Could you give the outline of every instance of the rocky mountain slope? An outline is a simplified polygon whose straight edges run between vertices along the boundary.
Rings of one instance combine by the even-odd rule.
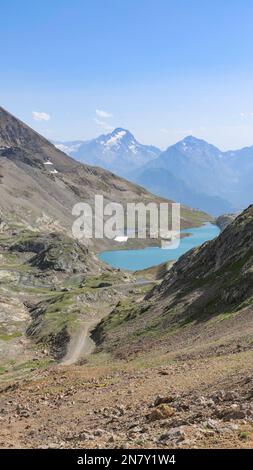
[[[0,234],[0,356],[1,361],[0,374],[5,379],[10,374],[18,375],[28,368],[32,362],[35,368],[43,367],[53,361],[62,359],[66,354],[72,339],[75,342],[87,324],[96,322],[110,310],[121,297],[125,297],[131,288],[131,276],[102,265],[89,249],[64,233],[33,231],[27,229],[9,228]]]
[[[0,386],[0,397],[2,409],[0,433],[0,446],[10,448],[55,448],[96,449],[139,449],[140,454],[146,449],[158,449],[201,448],[215,449],[224,448],[252,448],[253,442],[252,433],[253,429],[252,418],[253,409],[252,390],[252,354],[248,351],[220,355],[219,359],[212,357],[200,357],[196,359],[176,357],[165,352],[154,358],[144,356],[139,362],[107,361],[101,357],[91,357],[83,365],[67,367],[52,367],[48,370],[32,372],[23,380],[6,382]]]
[[[147,294],[143,302],[139,304],[120,303],[115,309],[97,328],[94,332],[94,337],[103,347],[121,355],[130,350],[135,352],[144,348],[159,347],[163,342],[168,349],[173,348],[179,349],[199,342],[203,347],[203,342],[209,338],[218,343],[225,334],[224,344],[231,341],[232,350],[235,335],[241,336],[241,341],[246,349],[252,346],[249,332],[253,325],[253,223],[253,205],[241,214],[215,239],[206,243],[200,247],[190,251],[180,258],[169,270],[160,284]]]
[[[88,255],[86,249],[70,238],[59,234],[8,231],[1,235],[0,254],[1,263],[0,276],[0,351],[1,355],[0,378],[0,448],[138,448],[201,448],[252,448],[253,422],[252,342],[253,334],[253,318],[249,295],[245,296],[245,288],[248,284],[251,260],[248,250],[252,241],[252,207],[237,222],[234,235],[228,231],[223,241],[210,242],[199,249],[200,255],[199,264],[195,259],[193,252],[186,255],[194,274],[184,261],[175,266],[175,293],[172,274],[163,268],[163,283],[150,291],[151,286],[136,283],[134,276],[106,268]],[[208,289],[202,279],[206,280],[205,263],[213,276],[222,266],[224,278],[218,275],[207,282],[220,287],[221,294],[228,284],[234,293],[242,290],[243,306],[238,305],[238,299],[229,298],[229,312],[225,301],[226,313],[205,311],[205,307],[198,309],[198,319],[188,318],[188,307],[192,305],[195,312],[196,289]],[[87,326],[105,316],[99,328],[103,333],[102,337],[96,333],[99,345],[94,354],[80,356],[76,364],[61,361],[67,351],[77,344]],[[231,281],[225,267],[237,262],[236,250],[244,258],[240,266],[236,264],[231,272],[241,273]],[[231,238],[237,249],[228,253],[224,246]],[[226,257],[225,266],[219,256]],[[211,255],[211,242],[213,246],[214,260]],[[248,264],[243,261],[248,252]]]
[[[128,130],[120,128],[116,128],[114,131],[108,134],[99,136],[98,138],[87,141],[57,142],[55,143],[56,147],[78,160],[84,163],[101,167],[116,173],[117,175],[124,176],[128,173],[130,168],[133,170],[138,168],[157,157],[161,152],[157,147],[140,144]]]
[[[86,273],[73,272],[68,263],[63,265],[58,263],[65,246],[64,259],[71,260],[70,239],[47,235],[34,236],[30,233],[12,235],[1,240],[1,319],[5,313],[5,331],[1,323],[0,334],[1,366],[0,371],[0,448],[107,448],[166,449],[176,448],[252,448],[253,424],[252,340],[253,334],[253,321],[249,306],[225,315],[214,313],[209,320],[168,328],[168,318],[172,310],[170,297],[173,284],[168,271],[162,284],[149,293],[150,285],[136,285],[131,277],[112,271],[99,272],[101,266],[90,263]],[[83,357],[76,365],[56,364],[52,357],[60,359],[66,351],[70,332],[76,341],[85,324],[112,311],[107,320],[102,323],[105,334],[102,351]],[[52,241],[53,248],[51,261],[55,260],[55,270],[31,266],[33,257],[45,251]],[[252,208],[238,221],[234,241],[247,242],[252,216]],[[144,305],[150,302],[160,329],[156,338],[149,322],[150,311]],[[193,292],[193,277],[183,262],[182,271]],[[74,258],[87,255],[72,239]],[[223,265],[218,254],[224,254],[222,241],[214,252],[218,266]],[[213,273],[215,263],[207,256],[207,265]],[[8,343],[13,356],[2,357]],[[180,304],[180,295],[174,295],[174,305]],[[176,280],[178,294],[185,287]],[[179,266],[175,266],[176,279],[180,274]],[[132,321],[135,327],[130,335],[129,326]],[[21,334],[28,324],[27,337]],[[245,276],[250,266],[244,265]],[[243,237],[238,236],[241,226]],[[221,277],[216,279],[222,287]],[[141,314],[139,324],[136,313]],[[240,255],[244,248],[239,244]],[[204,267],[197,266],[195,273]],[[226,254],[229,264],[231,254]]]
[[[12,296],[5,300],[6,317],[12,314],[14,330],[1,332],[1,352],[3,342],[12,342],[12,357],[0,364],[0,405],[1,410],[0,447],[37,448],[134,448],[138,449],[149,448],[165,449],[180,448],[252,448],[253,418],[252,346],[253,328],[252,314],[245,308],[236,315],[215,315],[208,321],[171,328],[166,323],[172,307],[167,311],[165,307],[169,301],[168,285],[158,287],[149,295],[150,285],[137,285],[122,273],[106,272],[95,275],[90,270],[86,275],[54,271],[53,289],[50,294],[45,288],[47,282],[52,284],[52,271],[37,271],[37,291],[30,288],[31,274],[29,261],[34,254],[23,251],[29,249],[39,251],[45,246],[42,239],[27,242],[19,238],[9,245],[7,239],[1,255],[13,263],[21,257],[26,256],[29,269],[21,278],[12,279]],[[102,350],[85,356],[75,364],[68,365],[64,361],[56,366],[51,357],[61,358],[69,341],[69,332],[74,329],[78,335],[82,327],[92,320],[92,315],[102,315],[101,306],[104,314],[113,312],[103,324],[106,331]],[[37,342],[36,350],[31,342],[14,333],[21,325],[15,317],[23,304],[23,324],[28,322],[26,309],[32,317],[27,333]],[[152,308],[159,316],[159,333],[155,339],[153,330],[148,323],[150,313],[146,307],[144,297],[152,299]],[[4,287],[10,286],[10,265],[5,273]],[[130,336],[129,325],[133,321],[134,328]],[[46,247],[50,239],[47,235],[45,242]],[[44,291],[41,285],[44,273]],[[180,302],[180,297],[175,297],[175,302]],[[141,315],[138,323],[136,313]]]
[[[72,208],[78,202],[87,202],[93,207],[95,194],[103,195],[105,202],[112,201],[120,203],[125,207],[127,202],[160,202],[161,198],[154,196],[144,189],[100,168],[96,168],[84,165],[72,159],[16,118],[0,107],[0,185],[1,217],[2,221],[13,226],[22,223],[28,225],[32,228],[36,228],[63,231],[70,233],[73,221]],[[192,226],[208,220],[208,216],[199,212],[184,208],[182,218],[182,227]],[[99,241],[97,245],[102,246],[104,241]]]

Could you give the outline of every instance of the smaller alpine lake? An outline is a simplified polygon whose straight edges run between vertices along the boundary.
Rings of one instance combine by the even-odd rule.
[[[172,261],[177,259],[182,255],[193,248],[199,246],[205,242],[219,236],[220,230],[215,224],[207,223],[200,227],[194,228],[190,228],[182,230],[181,233],[186,233],[191,235],[181,238],[179,246],[177,248],[163,249],[159,247],[148,247],[144,249],[130,250],[125,250],[105,251],[99,254],[99,259],[104,262],[115,268],[119,268],[125,270],[135,271],[140,270],[164,263],[168,261]]]

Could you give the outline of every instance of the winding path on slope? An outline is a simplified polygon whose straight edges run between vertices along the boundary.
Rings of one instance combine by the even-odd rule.
[[[92,327],[99,323],[100,319],[85,321],[80,324],[80,329],[73,345],[69,344],[69,349],[67,355],[62,359],[61,365],[71,365],[75,363],[82,357],[87,354],[91,354],[95,347],[95,342],[91,339],[90,334]]]
[[[66,356],[61,361],[60,365],[67,366],[75,364],[76,362],[84,356],[90,354],[94,351],[95,347],[95,342],[91,339],[90,334],[92,329],[101,321],[102,317],[106,316],[112,310],[109,307],[108,311],[104,312],[104,316],[98,316],[88,320],[80,322],[80,327],[78,332],[73,338],[70,342]],[[121,287],[125,287],[130,288],[134,286],[148,284],[152,284],[155,282],[149,280],[141,279],[129,284],[121,283],[114,286],[118,288]],[[106,290],[109,287],[104,287],[100,289]]]

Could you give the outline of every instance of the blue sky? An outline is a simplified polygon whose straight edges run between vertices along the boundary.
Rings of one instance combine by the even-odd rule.
[[[1,0],[0,57],[0,104],[19,117],[48,138],[58,140],[89,139],[118,126],[129,128],[142,143],[152,143],[164,148],[189,134],[203,138],[225,149],[253,145],[253,0],[56,0]]]

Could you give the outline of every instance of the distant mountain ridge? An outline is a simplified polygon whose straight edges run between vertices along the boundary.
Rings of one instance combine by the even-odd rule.
[[[140,167],[156,158],[161,152],[161,150],[154,146],[144,145],[138,142],[133,135],[128,130],[121,128],[116,128],[114,131],[108,134],[99,136],[98,138],[86,141],[55,142],[56,147],[79,161],[92,165],[99,166],[123,176],[131,169],[135,169]]]
[[[222,197],[226,196],[227,192],[224,188],[235,176],[233,171],[228,165],[228,159],[226,153],[224,154],[216,147],[192,136],[189,136],[174,145],[170,146],[166,151],[162,152],[155,162],[150,163],[144,168],[161,168],[169,170],[176,176],[184,181],[200,193],[204,192],[210,195],[218,195]]]
[[[136,172],[128,175],[129,179],[138,183],[164,197],[170,196],[181,202],[206,211],[215,216],[220,215],[225,212],[236,212],[253,202],[253,188],[251,183],[253,176],[253,147],[249,147],[239,150],[222,152],[216,147],[192,136],[189,136],[162,152],[154,161],[148,163]],[[171,180],[173,174],[173,183]]]
[[[86,142],[77,141],[61,143],[56,143],[56,146],[78,160],[108,169],[144,187],[160,196],[179,201],[183,204],[203,210],[216,217],[224,213],[238,212],[253,201],[253,188],[252,184],[253,172],[253,146],[233,151],[223,151],[201,139],[189,136],[166,149],[163,153],[156,147],[139,144],[130,132],[121,128],[117,128],[111,133]]]

